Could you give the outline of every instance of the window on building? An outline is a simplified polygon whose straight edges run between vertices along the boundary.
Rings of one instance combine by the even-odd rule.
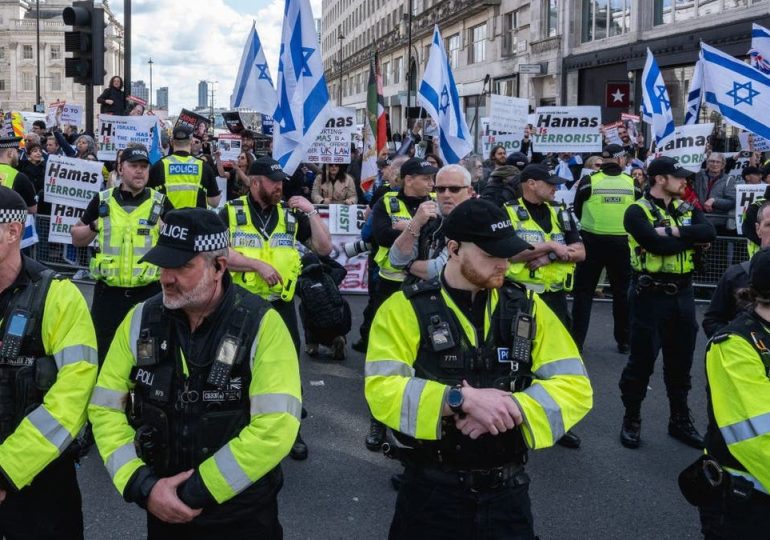
[[[486,45],[487,25],[484,23],[471,29],[472,46],[470,49],[470,53],[469,64],[484,62],[486,59]]]
[[[514,39],[516,27],[516,11],[503,14],[503,24],[502,45],[501,54],[504,56],[509,56],[515,54]]]
[[[450,64],[453,69],[459,68],[460,53],[461,43],[460,37],[460,33],[452,35],[448,38],[447,43],[447,51]]]
[[[6,56],[6,54],[5,47],[0,47],[0,60],[4,60]]]
[[[52,92],[60,92],[62,89],[62,78],[60,72],[54,72],[50,74],[50,88]]]
[[[360,93],[361,91],[361,75],[359,72],[357,75],[356,73],[355,84],[355,90],[356,94]]]
[[[1,79],[0,80],[0,91],[5,91],[6,89],[6,81]]]
[[[630,23],[630,8],[632,0],[583,0],[582,13],[582,42],[586,42],[603,39],[623,34],[629,31]]]
[[[403,57],[399,57],[394,60],[394,64],[393,84],[400,84],[401,79],[402,75],[403,65]]]
[[[22,75],[22,91],[27,92],[32,92],[34,89],[34,78],[32,73],[24,72]]]
[[[673,23],[695,18],[701,16],[713,15],[722,11],[740,8],[744,8],[762,3],[766,0],[654,0],[654,24],[657,25]]]
[[[34,58],[33,53],[33,49],[32,45],[23,45],[22,54],[22,58],[25,60],[31,60]]]
[[[61,47],[58,45],[51,45],[49,50],[50,52],[50,59],[53,60],[59,60],[62,58],[61,51]]]
[[[507,96],[512,97],[518,97],[518,86],[517,75],[512,77],[498,80],[495,81],[495,94]]]
[[[544,5],[544,28],[543,28],[545,36],[550,37],[556,36],[558,33],[558,0],[545,0]]]
[[[383,86],[391,85],[392,80],[392,71],[390,62],[383,62]]]

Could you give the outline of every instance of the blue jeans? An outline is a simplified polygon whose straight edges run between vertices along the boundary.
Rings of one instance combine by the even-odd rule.
[[[399,490],[395,512],[389,533],[390,540],[416,539],[444,539],[448,538],[488,540],[506,539],[527,540],[534,539],[533,522],[527,484],[480,491],[472,491],[464,488],[435,483],[416,476],[407,469],[403,483]]]

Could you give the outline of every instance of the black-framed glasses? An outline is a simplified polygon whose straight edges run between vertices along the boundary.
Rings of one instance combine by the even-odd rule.
[[[461,190],[466,189],[469,187],[467,186],[435,186],[435,191],[438,193],[443,193],[448,190],[452,193],[455,194],[459,193]]]

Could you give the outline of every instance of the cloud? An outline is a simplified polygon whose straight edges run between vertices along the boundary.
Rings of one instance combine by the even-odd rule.
[[[132,80],[144,80],[149,87],[150,73],[148,59],[153,59],[153,92],[164,85],[169,87],[169,108],[172,115],[177,114],[181,108],[194,108],[197,104],[197,87],[200,80],[215,81],[215,106],[228,107],[243,48],[253,20],[256,24],[273,79],[276,75],[280,45],[284,0],[188,0],[182,1],[132,0]],[[111,0],[110,7],[118,19],[123,23],[123,0]],[[315,17],[321,17],[321,0],[310,0]]]

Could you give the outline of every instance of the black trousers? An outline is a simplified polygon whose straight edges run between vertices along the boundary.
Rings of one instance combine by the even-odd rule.
[[[118,327],[132,307],[162,291],[159,283],[134,288],[112,287],[107,285],[102,281],[97,281],[94,288],[91,312],[97,339],[99,364],[102,364]]]
[[[534,538],[533,521],[527,484],[474,492],[463,488],[437,484],[416,476],[407,469],[403,483],[399,489],[394,516],[390,527],[389,536],[390,540],[459,539],[529,540]]]
[[[572,320],[573,318],[572,334],[579,347],[583,347],[589,326],[594,294],[600,278],[602,270],[606,268],[613,298],[612,307],[615,340],[619,345],[628,343],[629,322],[628,289],[631,278],[630,255],[627,237],[598,235],[583,232],[582,236],[587,258],[577,265],[573,293]]]
[[[767,538],[770,533],[770,496],[754,491],[751,499],[746,503],[738,503],[728,500],[716,505],[699,508],[701,524],[701,531],[706,540],[735,540]]]
[[[300,357],[300,336],[297,316],[294,299],[287,302],[279,299],[271,302],[271,304],[275,310],[279,313],[290,333],[298,358]]]
[[[672,411],[683,412],[687,409],[687,397],[691,387],[690,374],[698,327],[696,320],[693,287],[686,287],[673,296],[657,289],[642,289],[638,292],[633,281],[629,292],[630,322],[630,355],[619,384],[623,402],[628,413],[638,415],[658,354],[662,351],[665,384]]]
[[[362,322],[359,328],[360,338],[366,343],[368,343],[369,332],[377,308],[376,303],[376,290],[377,284],[381,278],[379,276],[379,268],[373,260],[373,257],[369,257],[368,264],[368,300],[362,314]]]
[[[571,331],[572,323],[568,306],[566,292],[562,291],[558,291],[554,292],[544,292],[539,294],[540,298],[544,301],[562,323],[568,331]]]
[[[8,492],[5,500],[0,506],[0,537],[9,540],[79,540],[83,538],[83,521],[81,507],[81,495],[76,476],[75,464],[71,457],[61,457],[41,472],[30,485],[17,492]]]
[[[277,499],[273,498],[271,503],[255,509],[249,519],[232,523],[205,525],[198,524],[194,522],[183,524],[170,524],[160,520],[148,512],[147,519],[148,540],[210,540],[214,539],[231,540],[249,540],[253,539],[278,540],[283,539],[283,532],[278,517]]]

